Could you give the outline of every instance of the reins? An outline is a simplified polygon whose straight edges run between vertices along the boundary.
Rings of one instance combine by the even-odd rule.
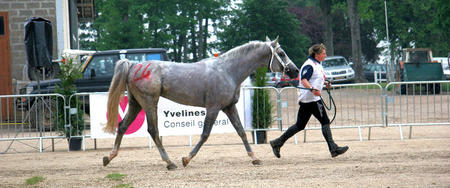
[[[334,99],[333,98],[331,94],[330,89],[325,88],[325,89],[327,92],[329,97],[327,98],[329,98],[328,103],[332,105],[328,106],[323,99],[321,95],[320,98],[325,107],[328,111],[331,111],[334,106],[334,113],[332,118],[330,122],[330,124],[333,122],[336,116],[337,110]],[[310,88],[306,88],[297,86],[296,88],[312,91],[314,89]]]

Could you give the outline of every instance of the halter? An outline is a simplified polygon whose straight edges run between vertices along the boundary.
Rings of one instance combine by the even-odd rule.
[[[285,73],[287,65],[292,63],[293,64],[292,62],[286,63],[282,60],[276,52],[277,49],[281,48],[280,45],[277,45],[275,48],[273,47],[269,44],[269,46],[271,50],[272,54],[269,66],[269,70],[270,68],[271,72],[274,72],[272,68],[272,67],[274,56],[276,57],[278,61],[283,67],[283,73]]]

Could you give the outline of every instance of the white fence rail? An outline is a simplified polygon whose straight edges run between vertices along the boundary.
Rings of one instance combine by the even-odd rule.
[[[433,126],[450,125],[450,81],[435,81],[431,82],[391,82],[383,88],[379,83],[350,84],[334,85],[330,90],[336,105],[336,117],[333,123],[332,129],[358,129],[360,141],[364,140],[361,133],[361,129],[369,128],[368,140],[370,140],[371,129],[377,127],[399,127],[400,139],[403,139],[402,127],[409,126],[410,130],[408,138],[412,138],[412,130],[414,126]],[[62,123],[67,130],[77,125],[81,122],[74,122],[75,116],[66,116],[69,112],[73,115],[77,112],[74,108],[84,112],[82,125],[84,129],[80,137],[85,138],[90,136],[89,97],[90,93],[78,93],[66,99],[63,95],[56,94],[20,95],[0,95],[0,115],[0,153],[5,153],[9,151],[12,144],[21,143],[21,140],[37,140],[36,144],[27,144],[30,148],[42,151],[50,149],[54,152],[54,140],[67,138],[62,134],[61,126],[55,126]],[[298,92],[296,88],[290,87],[279,89],[271,87],[243,87],[244,96],[242,99],[245,105],[270,101],[272,108],[272,122],[263,130],[285,130],[290,126],[294,124],[297,118],[298,105],[297,100]],[[254,121],[252,113],[259,109],[247,105],[244,109],[244,117],[243,126],[248,131],[257,131],[251,127]],[[320,129],[320,123],[312,117],[304,132],[304,141],[306,141],[306,131]],[[252,100],[253,94],[263,90],[267,91],[269,100],[259,101]],[[70,101],[75,99],[79,100],[81,107],[69,106]],[[323,98],[326,104],[330,105],[328,94],[323,92]],[[64,122],[60,122],[57,116],[64,116]],[[327,112],[330,118],[334,116],[334,111]],[[51,140],[51,142],[44,142],[44,140]],[[60,105],[62,100],[65,105]]]

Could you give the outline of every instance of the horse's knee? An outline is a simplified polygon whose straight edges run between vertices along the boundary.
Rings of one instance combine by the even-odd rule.
[[[207,133],[202,135],[201,136],[201,141],[202,139],[205,143],[209,137],[209,133]]]
[[[241,138],[246,137],[246,133],[244,132],[238,132],[238,134]]]

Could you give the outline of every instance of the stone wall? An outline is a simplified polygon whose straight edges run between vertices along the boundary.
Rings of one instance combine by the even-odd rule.
[[[57,40],[55,0],[0,0],[0,12],[8,12],[9,20],[10,37],[11,61],[11,72],[13,80],[23,80],[25,75],[23,75],[23,69],[26,64],[26,56],[24,40],[24,25],[26,20],[31,17],[41,17],[51,21],[52,22],[53,38],[53,59],[57,59]]]

